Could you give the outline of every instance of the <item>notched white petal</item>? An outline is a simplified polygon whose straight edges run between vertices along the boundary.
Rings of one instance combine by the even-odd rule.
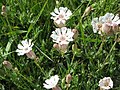
[[[47,89],[49,89],[54,88],[57,84],[59,80],[59,79],[58,75],[54,75],[56,76],[51,76],[51,78],[44,81],[46,82],[42,84],[45,85],[43,87]]]
[[[34,44],[33,44],[31,39],[27,40],[26,38],[25,40],[21,41],[21,44],[18,44],[18,49],[16,51],[20,57],[21,54],[22,55],[23,55],[31,51]]]

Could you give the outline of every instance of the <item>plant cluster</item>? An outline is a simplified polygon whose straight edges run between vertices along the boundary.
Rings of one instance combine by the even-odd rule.
[[[108,89],[116,90],[120,90],[119,63],[119,46],[120,24],[119,9],[119,2],[116,0],[110,0],[106,2],[108,0],[99,0],[101,1],[93,0],[75,0],[65,1],[61,0],[57,1],[51,0],[41,1],[37,0],[31,1],[23,0],[17,1],[9,0],[1,4],[1,17],[0,21],[1,25],[0,38],[1,41],[0,46],[0,89],[3,90],[43,90],[47,89],[58,90],[110,90]],[[71,7],[70,8],[69,4],[74,6]],[[114,6],[113,3],[117,3]]]

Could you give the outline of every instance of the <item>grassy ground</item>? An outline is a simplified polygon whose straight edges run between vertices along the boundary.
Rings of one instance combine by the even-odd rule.
[[[55,0],[4,0],[0,2],[0,8],[4,4],[7,9],[6,14],[7,12],[7,17],[0,15],[0,74],[0,90],[44,90],[43,85],[44,81],[53,75],[57,74],[60,78],[59,85],[62,89],[62,90],[66,90],[65,85],[65,77],[68,73],[72,73],[72,81],[69,90],[99,90],[98,83],[100,79],[107,76],[111,77],[114,83],[114,88],[111,90],[120,90],[120,59],[119,61],[120,55],[120,47],[119,43],[115,41],[115,37],[120,37],[113,35],[109,37],[101,38],[101,36],[97,34],[94,34],[92,29],[91,22],[93,18],[105,15],[108,12],[116,14],[120,12],[120,4],[119,0],[59,0],[57,7],[63,6],[69,8],[73,13],[72,17],[67,21],[67,27],[72,28],[77,28],[79,32],[79,36],[76,42],[79,49],[72,51],[72,46],[75,42],[70,43],[68,52],[63,56],[55,49],[52,47],[53,43],[50,37],[52,31],[55,30],[55,27],[52,20],[50,19],[51,15],[50,14],[56,6]],[[28,59],[25,55],[23,56],[17,56],[17,53],[15,51],[17,48],[18,43],[22,40],[27,38],[28,39],[32,39],[34,43],[33,50],[39,58],[37,64],[32,60]],[[11,62],[13,66],[13,70],[6,69],[2,64],[3,60],[7,60]],[[91,4],[94,10],[90,12],[88,16],[81,18],[87,6],[90,6]]]

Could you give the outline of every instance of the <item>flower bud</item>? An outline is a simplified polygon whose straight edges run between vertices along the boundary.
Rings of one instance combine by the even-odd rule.
[[[6,12],[6,6],[4,5],[2,5],[2,12]]]
[[[89,11],[93,10],[92,6],[89,6],[89,8],[88,6],[84,12],[83,16],[82,17],[86,16],[91,12]]]
[[[2,5],[2,10],[1,15],[5,16],[6,14],[6,9],[5,5]]]
[[[66,80],[67,84],[71,84],[70,83],[72,79],[72,77],[69,73],[66,77]]]
[[[60,1],[56,0],[56,5],[60,4],[59,3],[59,2]]]
[[[14,69],[15,72],[18,72],[18,68],[16,66]]]
[[[4,16],[7,14],[5,12],[1,12],[1,15]]]
[[[12,64],[10,62],[5,60],[4,62],[3,60],[3,65],[8,69],[12,69]]]
[[[30,52],[26,53],[27,57],[31,59],[36,59],[36,57],[35,53],[31,50]]]
[[[72,46],[72,50],[75,51],[78,49],[77,46],[77,44],[73,44]]]
[[[79,34],[77,29],[72,29],[72,31],[74,34],[73,38],[75,39],[73,40],[77,39],[77,38]]]
[[[59,49],[59,46],[56,42],[53,46],[54,48]]]

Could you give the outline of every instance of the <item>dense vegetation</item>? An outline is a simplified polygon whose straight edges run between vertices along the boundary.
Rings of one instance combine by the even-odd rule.
[[[111,77],[114,83],[113,90],[120,90],[120,50],[119,37],[120,37],[119,33],[113,35],[107,36],[102,36],[96,33],[93,33],[93,29],[91,23],[93,18],[105,15],[107,12],[115,14],[120,14],[120,4],[119,0],[59,0],[59,2],[56,6],[56,0],[1,0],[0,5],[1,9],[4,4],[6,8],[5,15],[0,15],[0,73],[0,90],[47,90],[42,86],[45,80],[54,75],[58,75],[60,79],[58,83],[62,90],[66,90],[65,83],[65,76],[70,73],[72,76],[72,80],[70,84],[69,90],[99,90],[99,80],[105,77]],[[51,17],[50,13],[53,12],[55,7],[65,7],[69,8],[72,12],[71,18],[67,22],[65,26],[72,29],[75,28],[78,30],[79,34],[77,40],[69,43],[68,49],[66,53],[61,55],[61,53],[53,47],[54,42],[52,42],[52,38],[50,38],[51,33],[55,30],[56,26],[54,24],[52,19],[49,18]],[[26,55],[18,56],[16,52],[17,46],[23,39],[31,39],[34,44],[33,48],[32,48],[38,58],[37,57],[37,61],[29,59]],[[12,69],[7,69],[3,64],[4,59],[8,61],[12,64]],[[94,9],[90,11],[86,16],[82,17],[85,9],[90,6]],[[73,44],[77,45],[77,49],[72,47]],[[2,13],[2,8],[1,11]]]

